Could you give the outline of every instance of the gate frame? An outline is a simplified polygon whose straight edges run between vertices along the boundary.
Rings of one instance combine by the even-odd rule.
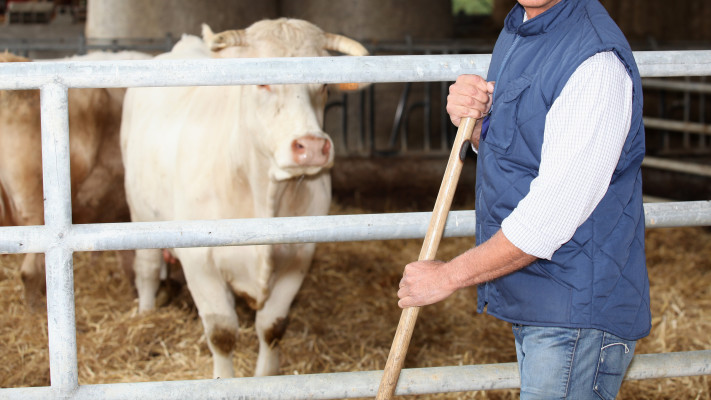
[[[454,81],[459,74],[470,73],[485,76],[491,55],[428,55],[424,56],[393,56],[188,60],[72,61],[33,63],[9,63],[0,65],[0,90],[40,89],[41,96],[42,157],[45,201],[45,226],[0,227],[0,253],[45,252],[51,387],[0,389],[0,398],[122,399],[127,398],[175,399],[189,391],[195,399],[248,398],[264,396],[281,399],[324,399],[374,396],[383,371],[367,371],[327,374],[166,382],[79,385],[78,376],[72,254],[76,251],[119,250],[138,248],[153,248],[391,239],[424,237],[430,213],[417,213],[281,218],[258,220],[180,221],[141,223],[73,225],[71,219],[69,156],[68,88],[325,83]],[[516,363],[405,369],[396,390],[397,395],[511,388],[520,387]],[[711,350],[687,352],[637,355],[625,379],[640,379],[711,374]],[[635,52],[642,77],[711,75],[711,51]],[[711,201],[645,204],[646,227],[711,225]],[[444,236],[473,236],[474,211],[450,213]]]

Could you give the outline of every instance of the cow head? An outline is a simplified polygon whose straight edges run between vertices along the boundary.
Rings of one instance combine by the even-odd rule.
[[[253,103],[244,105],[244,110],[250,110],[254,118],[249,119],[256,125],[251,128],[259,131],[262,147],[271,159],[269,174],[273,180],[283,180],[304,175],[312,175],[332,166],[334,158],[333,141],[322,129],[329,84],[305,84],[301,85],[269,85],[247,86],[243,88],[243,102]],[[232,30],[215,34],[207,25],[203,25],[203,40],[215,57],[223,58],[246,57],[314,57],[330,55],[329,51],[358,56],[368,55],[368,51],[358,42],[343,36],[327,33],[305,20],[283,19],[260,21],[243,30]],[[347,87],[339,84],[338,90],[358,90],[359,84]]]

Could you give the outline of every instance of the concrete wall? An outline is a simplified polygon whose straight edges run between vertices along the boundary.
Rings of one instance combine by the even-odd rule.
[[[450,38],[454,29],[450,1],[412,0],[393,0],[389,1],[373,0],[256,0],[89,0],[87,13],[86,34],[87,38],[163,38],[169,31],[175,36],[185,33],[200,33],[200,24],[206,22],[216,31],[245,27],[260,19],[284,16],[309,20],[327,31],[344,34],[358,39],[379,40],[402,40],[408,35],[415,39]]]
[[[451,37],[453,30],[453,19],[450,1],[414,0],[392,0],[388,1],[376,0],[280,0],[280,11],[283,16],[299,18],[309,20],[325,30],[346,35],[361,40],[402,40],[408,35],[415,39],[439,39]]]
[[[178,37],[183,33],[199,34],[201,23],[207,23],[215,31],[246,27],[255,21],[265,18],[273,18],[277,16],[277,0],[211,0],[207,1],[181,0],[89,0],[87,6],[87,18],[85,32],[87,38],[94,39],[119,38],[163,38],[169,31],[174,37]]]

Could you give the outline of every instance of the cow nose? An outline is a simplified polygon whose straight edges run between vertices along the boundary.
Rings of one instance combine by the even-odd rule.
[[[327,138],[322,138],[310,135],[308,135],[295,139],[292,143],[292,149],[293,159],[296,164],[302,166],[322,166],[327,164],[330,160],[331,144]]]

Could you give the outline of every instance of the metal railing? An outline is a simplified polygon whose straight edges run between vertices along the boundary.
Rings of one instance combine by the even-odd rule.
[[[168,382],[78,385],[78,377],[72,255],[74,251],[283,243],[423,238],[430,213],[364,215],[209,221],[181,221],[138,223],[72,225],[71,217],[67,88],[267,84],[374,82],[427,82],[453,80],[461,73],[486,74],[490,55],[439,55],[435,56],[401,56],[197,60],[97,61],[0,64],[0,90],[41,89],[42,151],[45,206],[45,226],[0,227],[0,253],[44,252],[46,256],[50,387],[0,389],[0,398],[126,399],[130,398],[177,399],[189,390],[192,398],[201,399],[268,397],[275,399],[322,399],[371,396],[375,394],[382,371],[368,371],[328,374]],[[518,372],[513,364],[411,369],[404,370],[396,394],[417,394],[519,387]],[[638,379],[711,374],[711,350],[636,356],[626,379]],[[645,52],[635,54],[643,76],[711,75],[711,51]],[[647,227],[711,225],[711,201],[688,202],[644,205]],[[474,211],[451,213],[445,232],[446,236],[473,235]]]
[[[658,92],[659,100],[659,117],[645,117],[644,122],[648,135],[656,133],[660,139],[660,148],[655,153],[671,155],[711,155],[711,149],[708,138],[711,134],[711,126],[705,122],[707,110],[707,103],[706,98],[711,92],[711,84],[702,81],[691,82],[688,76],[683,80],[653,79],[647,78],[643,80],[643,85],[646,90],[653,90]],[[642,166],[668,171],[697,175],[706,178],[711,177],[711,165],[651,156],[647,155]],[[681,109],[681,119],[671,119],[668,114],[675,109]],[[680,93],[680,99],[669,104],[668,96],[670,92]],[[698,107],[697,121],[691,121],[692,107]],[[677,143],[673,146],[672,141],[676,138]],[[691,97],[696,96],[695,102]]]
[[[711,150],[709,147],[708,138],[711,134],[711,125],[706,124],[707,103],[706,98],[711,92],[711,84],[703,82],[691,82],[689,77],[684,80],[644,79],[642,84],[646,90],[656,90],[659,95],[658,118],[644,118],[645,127],[652,130],[657,130],[661,132],[661,152],[670,153],[677,152],[710,154]],[[681,109],[681,120],[670,119],[668,114],[675,109]],[[681,135],[681,142],[673,147],[671,143],[672,136],[669,131],[675,132],[676,135]],[[681,99],[671,102],[667,99],[670,92],[681,93]],[[698,107],[697,122],[691,121],[692,107]],[[691,98],[695,94],[695,101]]]

